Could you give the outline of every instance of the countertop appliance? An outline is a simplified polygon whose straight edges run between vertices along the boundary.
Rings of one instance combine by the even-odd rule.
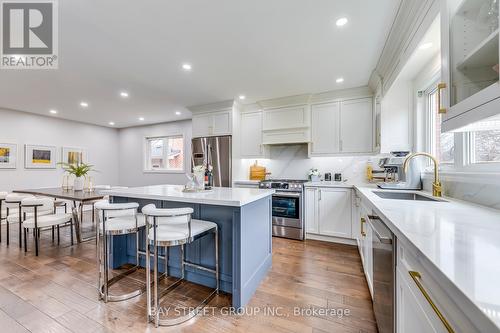
[[[264,189],[275,189],[276,193],[272,197],[272,228],[273,236],[281,237],[300,240],[304,240],[304,184],[307,180],[273,179],[275,180],[264,180],[259,183],[259,188]]]
[[[205,137],[192,139],[192,150],[191,167],[199,165],[211,165],[213,174],[213,186],[218,187],[232,187],[232,171],[231,167],[232,153],[232,136],[216,136],[214,137]]]
[[[376,216],[368,216],[367,221],[370,225],[373,231],[372,247],[373,255],[373,307],[379,333],[393,333],[395,330],[395,259],[396,239],[388,227]]]
[[[392,152],[390,157],[381,159],[379,166],[385,170],[388,178],[394,180],[390,182],[385,182],[377,184],[379,188],[385,189],[406,190],[422,190],[421,171],[419,165],[415,159],[410,161],[410,166],[407,173],[405,173],[403,166],[405,159],[411,153],[407,151],[404,152]]]

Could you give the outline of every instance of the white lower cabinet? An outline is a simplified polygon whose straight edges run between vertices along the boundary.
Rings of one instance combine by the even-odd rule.
[[[396,278],[397,310],[397,332],[411,333],[432,332],[446,332],[444,326],[437,320],[435,315],[427,310],[427,305],[422,303],[418,296],[419,290],[407,280],[404,274],[398,270]]]
[[[352,238],[351,227],[351,190],[340,188],[317,188],[308,187],[305,191],[305,210],[306,232],[326,236],[330,236],[346,238]]]
[[[396,275],[396,332],[400,333],[425,332],[465,332],[469,333],[490,331],[490,328],[480,328],[473,323],[481,321],[474,318],[473,312],[459,307],[465,305],[455,301],[459,296],[443,286],[443,282],[439,279],[430,264],[423,263],[421,257],[402,242],[398,242],[397,250]]]
[[[317,234],[319,230],[318,225],[318,219],[317,215],[318,211],[318,204],[316,196],[317,196],[318,190],[317,188],[305,188],[305,223],[306,233],[312,233]]]

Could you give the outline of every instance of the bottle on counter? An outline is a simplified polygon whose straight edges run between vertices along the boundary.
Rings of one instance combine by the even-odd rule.
[[[205,186],[205,190],[211,190],[213,185],[213,174],[212,169],[214,168],[210,165],[206,168],[205,173],[205,182],[204,180]]]

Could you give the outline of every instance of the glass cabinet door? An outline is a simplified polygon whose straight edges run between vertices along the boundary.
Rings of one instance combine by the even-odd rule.
[[[449,89],[450,96],[450,108],[475,94],[486,89],[493,89],[492,85],[499,81],[499,0],[448,0],[449,9],[449,47],[450,81],[451,85]]]

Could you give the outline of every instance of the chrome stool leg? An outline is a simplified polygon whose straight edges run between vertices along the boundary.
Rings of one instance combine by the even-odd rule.
[[[113,302],[126,300],[141,295],[146,289],[147,282],[138,289],[126,294],[116,295],[110,294],[109,289],[111,286],[126,276],[136,272],[140,267],[140,255],[145,253],[141,253],[139,247],[139,242],[140,230],[137,224],[137,216],[135,216],[136,221],[135,228],[116,231],[106,230],[106,224],[108,220],[105,213],[105,209],[102,209],[102,231],[100,224],[96,229],[97,254],[98,270],[98,288],[99,298],[106,302]],[[113,235],[126,234],[131,234],[135,232],[136,238],[136,262],[134,266],[110,279],[109,276],[109,250],[112,245],[111,238]],[[150,279],[147,274],[146,280]]]

